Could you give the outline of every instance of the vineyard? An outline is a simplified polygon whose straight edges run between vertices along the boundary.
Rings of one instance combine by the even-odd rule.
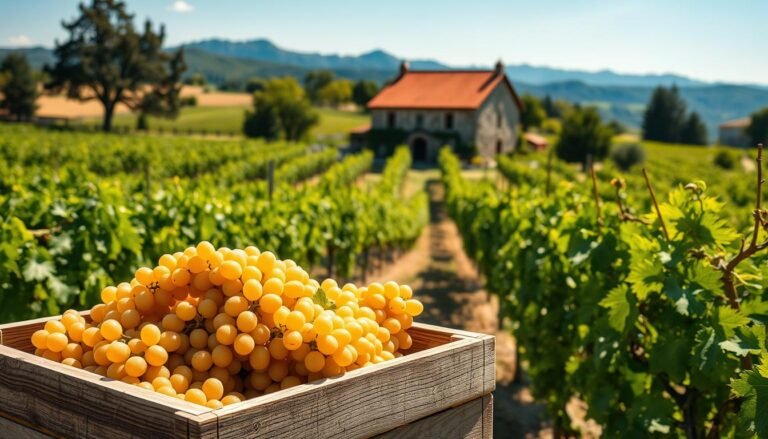
[[[762,157],[729,170],[712,166],[710,151],[669,148],[646,161],[647,170],[620,171],[609,160],[583,170],[542,153],[498,158],[498,172],[475,172],[471,179],[454,153],[443,149],[439,162],[447,211],[459,229],[465,251],[480,271],[487,290],[498,297],[500,325],[515,336],[523,370],[530,377],[532,396],[546,404],[557,438],[580,433],[565,407],[576,398],[587,404],[586,417],[598,423],[605,437],[765,437],[768,433],[768,296],[764,293],[768,252],[768,215],[762,207]],[[399,148],[375,178],[367,178],[375,164],[371,152],[343,156],[331,147],[238,140],[213,141],[157,136],[122,136],[46,131],[18,124],[0,127],[0,281],[5,292],[0,297],[0,323],[57,314],[67,308],[89,308],[103,301],[104,286],[114,285],[163,255],[202,240],[230,248],[244,248],[256,242],[317,275],[364,280],[380,262],[413,247],[430,219],[427,195],[421,186],[438,181],[407,182],[411,159],[408,148]]]
[[[648,162],[649,174],[635,170],[624,175],[609,166],[584,173],[548,157],[500,158],[499,169],[505,181],[472,182],[463,178],[459,161],[449,150],[443,150],[439,159],[451,217],[457,222],[466,250],[484,275],[488,289],[499,296],[502,314],[519,343],[519,351],[531,379],[534,397],[545,402],[554,421],[556,437],[575,433],[565,408],[571,398],[578,397],[588,405],[587,417],[597,421],[606,437],[682,436],[687,438],[768,436],[768,299],[765,288],[766,213],[761,207],[762,174],[736,174],[693,161]]]
[[[59,133],[22,126],[3,126],[0,130],[0,282],[6,292],[0,296],[0,323],[56,314],[69,307],[81,308],[99,303],[102,288],[132,276],[133,271],[168,252],[205,239],[216,244],[242,248],[254,242],[304,266],[322,267],[326,274],[342,278],[364,277],[376,260],[411,246],[427,221],[426,197],[422,192],[402,201],[399,193],[411,160],[408,149],[400,149],[386,164],[377,184],[365,184],[361,177],[372,168],[373,158],[370,153],[348,156],[338,162],[338,150],[295,144],[248,141],[207,141],[182,138]],[[272,188],[267,180],[273,168]]]

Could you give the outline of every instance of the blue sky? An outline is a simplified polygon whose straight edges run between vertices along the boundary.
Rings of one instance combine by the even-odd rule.
[[[140,19],[149,17],[166,25],[169,45],[213,36],[239,40],[264,37],[287,49],[327,53],[358,54],[378,47],[405,58],[431,58],[454,65],[491,65],[498,57],[511,64],[524,63],[564,68],[591,70],[609,69],[630,73],[676,73],[710,81],[768,84],[768,58],[765,54],[768,38],[764,23],[768,14],[768,1],[762,0],[614,0],[543,0],[539,1],[463,0],[391,0],[387,1],[317,0],[127,0],[128,6]],[[59,21],[75,16],[78,1],[69,0],[0,1],[0,46],[37,45],[52,46],[54,39],[64,37]]]

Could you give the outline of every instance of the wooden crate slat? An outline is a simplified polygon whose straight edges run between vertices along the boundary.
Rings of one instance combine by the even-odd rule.
[[[478,403],[470,401],[486,396],[495,388],[495,366],[494,337],[486,335],[416,323],[409,332],[414,344],[404,357],[347,373],[341,377],[315,382],[215,410],[195,405],[34,356],[29,336],[52,317],[0,326],[0,352],[0,414],[6,422],[10,419],[48,434],[66,437],[107,437],[114,439],[133,437],[216,438],[266,437],[275,438],[371,437],[399,426],[417,427],[422,419],[421,432],[428,431],[428,419],[448,408],[461,409],[461,416],[453,415],[465,423],[480,422],[467,419]],[[469,437],[487,437],[488,425],[481,423],[481,435],[477,436],[477,427],[463,427]],[[485,409],[483,422],[492,423],[492,415]]]
[[[493,400],[492,395],[487,395],[482,397],[424,418],[389,431],[374,438],[377,439],[457,439],[461,438],[474,439],[493,439],[493,427],[492,422]]]
[[[0,346],[0,411],[25,420],[41,428],[58,432],[70,437],[86,437],[92,423],[116,426],[120,430],[141,436],[174,435],[182,426],[174,421],[174,413],[181,410],[195,414],[201,414],[211,410],[187,402],[170,398],[78,369],[69,367],[4,346]],[[184,436],[187,429],[184,425]]]
[[[283,395],[273,394],[214,411],[219,417],[219,438],[252,437],[309,437],[313,438],[336,437],[368,437],[432,414],[451,406],[482,396],[484,389],[484,356],[483,343],[476,339],[460,339],[445,345],[349,373],[341,377],[309,384],[286,390]]]
[[[2,433],[3,437],[18,439],[49,439],[56,436],[50,431],[46,434],[31,428],[25,424],[23,420],[6,418],[0,412],[0,430]]]

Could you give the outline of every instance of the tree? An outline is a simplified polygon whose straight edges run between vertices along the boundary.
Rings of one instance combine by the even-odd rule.
[[[250,137],[259,137],[271,140],[282,139],[292,141],[300,140],[308,134],[309,129],[318,122],[318,118],[299,83],[293,77],[274,78],[265,82],[264,90],[254,92],[254,111],[247,111],[244,126],[244,133]]]
[[[760,143],[768,144],[768,107],[756,112],[751,115],[751,120],[750,124],[745,130],[747,135],[750,139],[752,145],[754,146]]]
[[[68,97],[83,101],[98,100],[104,108],[102,130],[110,131],[115,110],[118,104],[123,104],[134,111],[156,107],[172,108],[178,105],[167,100],[178,98],[180,85],[178,81],[185,67],[182,50],[171,54],[162,50],[165,33],[163,25],[156,32],[150,21],[146,21],[142,33],[134,29],[133,16],[126,11],[125,3],[115,0],[92,0],[91,6],[79,5],[80,16],[62,25],[69,35],[65,43],[56,42],[54,53],[57,62],[52,66],[46,66],[46,71],[51,78],[48,88],[54,91],[66,91]],[[153,95],[151,105],[144,99],[147,94]]]
[[[683,124],[680,130],[680,142],[682,143],[694,145],[706,145],[708,141],[707,129],[697,112],[691,112]]]
[[[318,95],[321,90],[332,82],[335,78],[334,72],[327,70],[314,70],[307,73],[304,79],[304,86],[307,95],[312,103],[317,103],[319,99]]]
[[[375,81],[367,80],[359,80],[354,85],[352,93],[352,98],[353,102],[362,108],[365,108],[367,104],[379,91],[379,86]]]
[[[575,108],[567,113],[564,119],[560,138],[556,146],[556,153],[561,159],[571,162],[585,162],[588,155],[595,159],[600,159],[607,155],[611,142],[612,130],[603,124],[596,108],[590,107],[581,109]]]
[[[188,85],[195,86],[199,86],[203,87],[207,85],[207,80],[205,76],[201,73],[194,73],[183,82]]]
[[[253,93],[257,91],[263,90],[265,85],[265,81],[263,79],[256,77],[250,79],[246,82],[245,89],[246,93]]]
[[[521,114],[521,122],[525,130],[535,127],[540,127],[544,120],[546,119],[547,115],[539,99],[529,94],[522,95],[523,110]]]
[[[686,105],[681,98],[677,87],[673,86],[669,88],[659,86],[654,91],[645,112],[642,126],[644,139],[666,142],[676,142],[680,141],[680,130],[685,121]]]
[[[15,117],[17,121],[28,120],[34,115],[37,106],[35,102],[38,96],[37,83],[34,73],[25,56],[19,53],[10,53],[5,57],[0,65],[0,94],[2,94],[2,100],[0,100],[0,108],[6,109],[11,116]]]
[[[317,92],[317,102],[324,105],[336,106],[352,101],[353,85],[351,81],[344,79],[339,79],[331,82]]]
[[[552,118],[559,118],[563,116],[559,108],[555,104],[555,103],[547,93],[542,102],[542,107],[543,107],[547,117]]]

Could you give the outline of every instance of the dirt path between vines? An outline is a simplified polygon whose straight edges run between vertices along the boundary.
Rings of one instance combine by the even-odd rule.
[[[369,281],[380,281],[393,280],[411,285],[416,295],[425,305],[425,312],[418,321],[496,335],[497,388],[494,393],[494,436],[501,438],[552,437],[552,431],[548,425],[543,406],[534,402],[527,385],[513,383],[516,364],[514,338],[507,332],[498,330],[498,302],[494,296],[490,299],[476,270],[462,249],[462,242],[455,224],[448,216],[443,201],[443,187],[439,181],[429,180],[424,184],[430,198],[430,223],[412,251],[400,256],[396,263],[387,267],[380,273],[369,277]]]

